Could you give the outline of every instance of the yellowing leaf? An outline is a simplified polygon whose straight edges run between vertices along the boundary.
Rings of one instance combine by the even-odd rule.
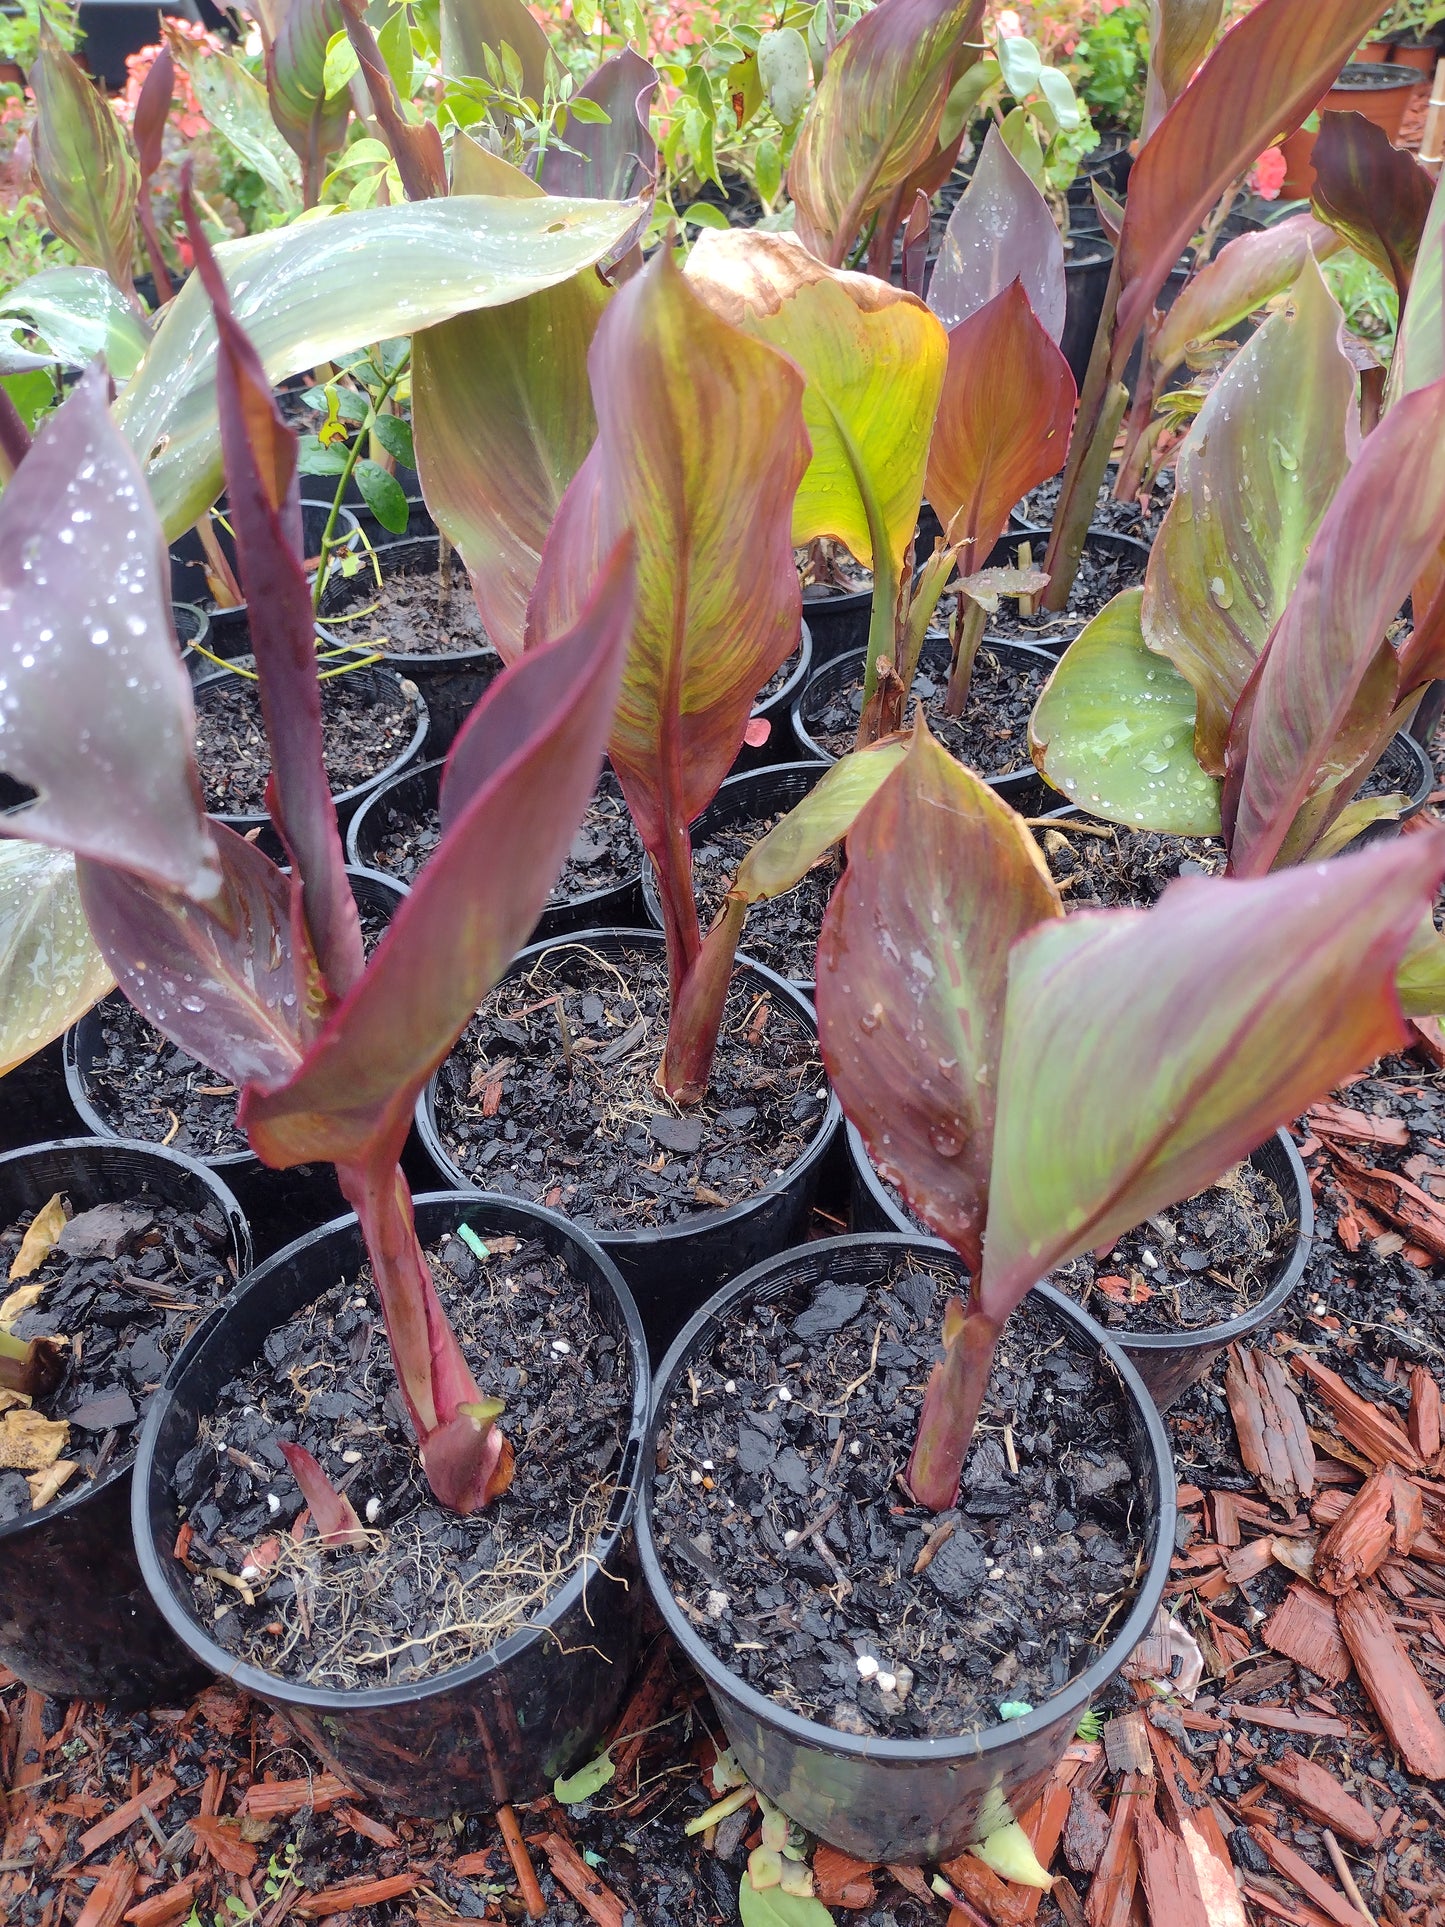
[[[1017,1822],[1009,1822],[989,1835],[985,1840],[968,1850],[1002,1878],[1011,1882],[1048,1891],[1053,1885],[1052,1876],[1040,1865],[1028,1836]]]
[[[21,1314],[32,1307],[44,1293],[41,1285],[25,1285],[10,1293],[0,1304],[0,1330],[13,1331],[14,1324]]]
[[[29,1277],[44,1261],[65,1228],[67,1217],[62,1194],[57,1193],[35,1214],[7,1274],[11,1282]],[[28,1299],[23,1292],[11,1293],[0,1306],[0,1327],[10,1330],[16,1317],[39,1297],[41,1287],[32,1287]],[[23,1297],[26,1302],[16,1304]]]
[[[553,1788],[554,1797],[564,1806],[576,1805],[589,1800],[615,1777],[616,1767],[608,1751],[604,1751],[570,1776],[555,1778]]]
[[[51,1420],[30,1408],[15,1408],[5,1413],[0,1428],[0,1467],[28,1472],[45,1470],[56,1462],[68,1441],[69,1425],[65,1420]]]

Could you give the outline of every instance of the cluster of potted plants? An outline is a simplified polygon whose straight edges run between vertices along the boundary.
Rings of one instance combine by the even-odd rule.
[[[1412,161],[1350,116],[1325,119],[1312,213],[1209,252],[1239,178],[1306,115],[1369,25],[1369,6],[1265,0],[1217,42],[1156,40],[1146,126],[1122,202],[1093,182],[1112,267],[1081,392],[1065,357],[1066,257],[1056,213],[996,123],[927,263],[931,200],[958,158],[980,9],[960,0],[883,0],[831,48],[790,150],[793,227],[648,247],[651,71],[630,52],[603,63],[558,160],[417,116],[359,7],[341,11],[396,198],[213,248],[186,193],[195,271],[127,371],[90,366],[36,436],[0,419],[12,477],[0,501],[0,764],[11,783],[0,884],[29,901],[3,965],[5,1064],[61,1036],[84,1134],[0,1159],[8,1295],[0,1309],[0,1655],[47,1689],[143,1698],[208,1667],[276,1705],[352,1783],[420,1814],[526,1799],[594,1752],[627,1687],[644,1584],[704,1680],[748,1780],[805,1832],[873,1861],[925,1861],[1001,1840],[1155,1616],[1174,1543],[1174,1475],[1161,1408],[1299,1281],[1312,1221],[1287,1123],[1445,1001],[1437,902],[1445,832],[1394,833],[1429,788],[1406,725],[1445,650],[1445,202]],[[221,661],[229,734],[181,656],[167,549],[225,489],[223,564],[248,648]],[[1162,380],[1203,343],[1220,370],[1171,460],[1175,489],[1151,547],[1101,547],[1091,528],[1111,457],[1124,495],[1163,460]],[[336,543],[343,494],[379,426],[436,528],[401,557]],[[1388,383],[1371,378],[1316,265],[1342,239],[1397,273],[1403,315]],[[855,1230],[805,1243],[824,1163],[847,1156]],[[775,1822],[744,1883],[806,1901],[808,1876]],[[303,534],[302,469],[338,483],[315,545]],[[349,741],[397,766],[368,785],[340,777]],[[73,1653],[44,1622],[59,1586],[77,1603]],[[373,477],[363,504],[392,533],[402,509]],[[1189,243],[1183,290],[1167,315],[1155,302]],[[1047,525],[1019,511],[1059,477]]]

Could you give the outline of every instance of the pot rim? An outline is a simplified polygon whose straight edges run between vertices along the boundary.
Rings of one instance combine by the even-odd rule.
[[[114,1136],[83,1136],[41,1141],[0,1155],[0,1169],[38,1151],[73,1150],[144,1152],[201,1177],[216,1203],[221,1206],[235,1259],[243,1264],[250,1254],[249,1220],[221,1175],[196,1157],[156,1144]],[[0,1525],[0,1545],[64,1514],[76,1512],[112,1489],[121,1480],[133,1475],[148,1414],[135,1441],[99,1479],[83,1485],[39,1510]],[[204,1328],[219,1309],[234,1296],[238,1288],[234,1283],[221,1302],[208,1313],[198,1330]],[[176,1358],[189,1347],[189,1339]]]
[[[771,718],[787,713],[796,694],[800,693],[812,669],[812,638],[806,615],[800,618],[799,657],[797,666],[773,695],[754,704],[750,711],[750,719],[762,716]]]
[[[837,1095],[829,1082],[826,1104],[812,1139],[778,1177],[735,1204],[695,1213],[675,1223],[637,1230],[606,1230],[567,1219],[606,1251],[622,1251],[678,1243],[698,1233],[743,1222],[764,1203],[792,1188],[799,1178],[827,1153],[843,1113]],[[622,940],[651,947],[666,946],[662,931],[618,926],[602,926],[531,944],[518,952],[498,981],[499,985],[547,952],[568,948],[589,948],[599,939]],[[451,1161],[435,1123],[435,1092],[440,1066],[423,1088],[414,1111],[414,1124],[428,1155],[441,1173],[454,1174],[463,1186],[468,1180]],[[816,1029],[816,1014],[810,1000],[792,983],[758,961],[739,953],[734,964],[762,978]]]
[[[157,1479],[156,1441],[164,1409],[200,1350],[218,1331],[225,1315],[238,1309],[248,1293],[265,1284],[298,1250],[358,1226],[355,1212],[343,1214],[287,1245],[254,1268],[225,1303],[210,1314],[171,1364],[148,1413],[135,1453],[131,1505],[133,1534],[139,1567],[152,1599],[181,1643],[219,1676],[266,1701],[306,1707],[320,1713],[358,1712],[402,1705],[466,1687],[506,1667],[572,1609],[623,1538],[638,1509],[639,1477],[650,1399],[650,1366],[640,1314],[618,1267],[581,1227],[552,1210],[516,1199],[463,1187],[415,1194],[414,1207],[454,1201],[468,1208],[499,1208],[541,1220],[576,1242],[595,1266],[621,1309],[632,1369],[632,1407],[612,1504],[592,1547],[558,1590],[510,1636],[466,1664],[408,1684],[351,1690],[317,1687],[269,1673],[217,1645],[187,1606],[173,1576],[172,1563],[158,1551],[151,1525],[150,1492]]]
[[[653,1535],[651,1513],[656,1435],[670,1381],[684,1366],[693,1347],[792,1253],[787,1251],[753,1267],[705,1302],[674,1340],[656,1372],[652,1414],[644,1444],[643,1473],[635,1526],[642,1574],[668,1628],[703,1679],[743,1707],[754,1719],[783,1732],[792,1743],[850,1758],[916,1766],[944,1766],[955,1760],[985,1758],[1056,1725],[1061,1717],[1082,1710],[1147,1634],[1166,1585],[1174,1549],[1177,1479],[1165,1424],[1134,1366],[1112,1340],[1055,1288],[1040,1283],[1031,1289],[1065,1322],[1079,1326],[1087,1342],[1098,1345],[1116,1374],[1124,1396],[1135,1404],[1159,1475],[1160,1500],[1138,1594],[1123,1623],[1104,1651],[1086,1668],[1027,1715],[958,1735],[903,1740],[846,1734],[790,1711],[742,1680],[702,1641],[677,1603],[661,1565]],[[944,1241],[902,1233],[861,1233],[813,1241],[801,1249],[820,1257],[836,1249],[871,1243],[893,1250],[909,1247],[959,1260]]]

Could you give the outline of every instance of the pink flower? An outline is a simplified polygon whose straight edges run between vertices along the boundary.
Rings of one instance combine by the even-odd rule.
[[[1260,156],[1252,170],[1251,183],[1254,190],[1262,199],[1271,200],[1278,198],[1287,172],[1287,164],[1281,148],[1272,146]]]
[[[998,34],[1005,38],[1023,38],[1024,30],[1022,21],[1018,12],[1011,8],[1005,8],[996,15],[996,26]]]

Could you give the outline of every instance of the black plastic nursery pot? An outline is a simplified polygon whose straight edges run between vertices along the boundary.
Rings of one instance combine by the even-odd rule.
[[[759,1265],[724,1288],[688,1322],[658,1369],[637,1526],[643,1576],[669,1629],[707,1685],[733,1751],[748,1779],[808,1831],[852,1856],[872,1862],[918,1863],[947,1859],[1027,1809],[1063,1753],[1092,1698],[1113,1678],[1150,1626],[1168,1576],[1175,1538],[1175,1476],[1165,1427],[1130,1361],[1073,1304],[1049,1287],[1037,1287],[1030,1301],[1056,1318],[1065,1342],[1087,1356],[1102,1354],[1119,1385],[1128,1415],[1128,1436],[1118,1442],[1134,1473],[1134,1492],[1143,1510],[1143,1563],[1136,1596],[1118,1631],[1097,1659],[1034,1710],[1018,1718],[947,1738],[894,1740],[846,1733],[800,1716],[760,1693],[728,1668],[702,1639],[676,1600],[660,1561],[652,1516],[659,1426],[673,1385],[691,1369],[701,1369],[717,1334],[750,1305],[787,1298],[806,1301],[825,1279],[844,1285],[873,1282],[887,1259],[902,1251],[964,1269],[949,1247],[916,1235],[872,1234],[819,1240]]]
[[[193,1159],[230,1189],[246,1214],[257,1258],[264,1259],[347,1209],[332,1166],[323,1163],[299,1165],[282,1170],[269,1169],[249,1148]],[[97,1103],[94,1073],[106,1049],[101,1033],[107,1009],[123,1001],[122,992],[114,991],[67,1032],[64,1041],[64,1077],[69,1099],[82,1128],[100,1139],[115,1142],[119,1135]],[[405,892],[392,878],[348,870],[358,909],[388,919]]]
[[[433,760],[408,769],[381,786],[357,810],[345,832],[348,863],[387,875],[378,860],[384,841],[401,824],[420,823],[437,811],[444,759]],[[625,882],[593,891],[566,902],[548,903],[530,940],[534,943],[601,925],[626,926],[638,919],[642,908],[641,866]],[[397,879],[398,888],[406,890],[410,885]]]
[[[366,1260],[356,1216],[339,1218],[272,1256],[178,1356],[157,1395],[138,1448],[132,1510],[137,1553],[151,1594],[170,1629],[197,1660],[282,1713],[323,1759],[348,1782],[402,1812],[431,1818],[536,1798],[559,1776],[591,1756],[619,1709],[637,1648],[640,1599],[632,1528],[650,1388],[646,1346],[637,1309],[614,1264],[577,1228],[550,1211],[473,1191],[424,1194],[414,1200],[417,1231],[426,1244],[465,1224],[486,1233],[539,1239],[587,1291],[594,1313],[628,1353],[632,1378],[631,1412],[616,1493],[591,1554],[522,1629],[469,1664],[412,1684],[350,1691],[312,1687],[265,1672],[225,1651],[198,1619],[184,1570],[173,1554],[178,1522],[173,1475],[222,1387],[261,1356],[268,1334],[339,1282],[356,1280]]]
[[[830,766],[820,760],[779,764],[729,777],[691,827],[690,836],[695,851],[711,835],[726,828],[761,822],[790,810],[807,796]],[[641,886],[647,914],[658,931],[663,928],[662,908],[651,861],[644,863]],[[815,981],[809,976],[789,975],[787,980],[811,1001]],[[745,925],[741,953],[748,956]]]
[[[1375,769],[1372,787],[1382,785],[1407,795],[1407,803],[1398,820],[1404,821],[1418,814],[1423,809],[1436,785],[1434,767],[1427,749],[1410,730],[1399,731],[1392,737]]]
[[[445,653],[411,653],[386,647],[381,658],[385,665],[416,685],[426,703],[430,722],[426,748],[429,756],[440,756],[449,748],[470,711],[503,664],[490,642]],[[375,600],[378,587],[373,565],[380,569],[383,582],[394,576],[436,575],[440,540],[434,532],[401,539],[385,538],[353,577],[334,577],[323,592],[319,617],[338,641],[347,641],[356,625],[335,619],[352,608],[365,608]],[[454,559],[452,594],[461,602],[474,607],[470,582],[459,558]]]
[[[870,627],[873,595],[871,587],[843,593],[829,593],[819,589],[803,589],[805,617],[811,638],[811,662],[814,669],[844,653],[866,646]]]
[[[765,739],[756,744],[744,742],[733,763],[733,773],[789,761],[800,752],[792,732],[791,714],[795,700],[806,683],[814,662],[810,606],[810,616],[802,622],[797,658],[788,674],[776,689],[755,704],[751,713],[751,726],[755,729],[762,724],[768,725]]]
[[[66,1082],[63,1039],[57,1037],[7,1072],[0,1087],[0,1153],[56,1139],[83,1135],[87,1129],[75,1110]]]
[[[1313,1245],[1314,1209],[1307,1174],[1291,1136],[1281,1129],[1250,1153],[1250,1162],[1276,1186],[1292,1228],[1292,1240],[1278,1261],[1272,1282],[1257,1302],[1236,1318],[1193,1330],[1159,1333],[1132,1332],[1120,1325],[1099,1329],[1127,1356],[1160,1411],[1166,1411],[1185,1390],[1205,1376],[1222,1352],[1231,1344],[1271,1328],[1303,1278]],[[900,1231],[919,1236],[918,1228],[895,1191],[880,1177],[855,1126],[845,1127],[852,1182],[849,1222],[855,1232]]]
[[[210,648],[210,618],[206,610],[194,603],[182,601],[172,601],[172,612],[176,635],[184,660],[194,676],[198,667],[207,667],[206,660],[200,653],[201,648]]]
[[[619,1267],[638,1305],[653,1358],[660,1357],[679,1329],[703,1301],[742,1265],[756,1264],[804,1235],[828,1149],[841,1122],[841,1108],[830,1088],[823,1115],[805,1149],[771,1182],[747,1198],[727,1207],[702,1210],[677,1223],[631,1231],[597,1230],[580,1220],[581,1226]],[[421,1145],[445,1186],[466,1186],[474,1181],[455,1164],[437,1128],[435,1074],[418,1100],[415,1122]],[[665,942],[659,931],[607,928],[582,931],[563,941],[584,946],[611,963],[643,948],[662,951]],[[734,971],[816,1026],[812,1003],[782,977],[753,961],[739,958]],[[501,982],[529,973],[558,941],[533,943],[517,955]]]
[[[1101,563],[1118,562],[1130,579],[1128,587],[1144,582],[1151,546],[1139,538],[1099,527],[1087,530],[1082,554]],[[1038,629],[996,637],[985,631],[985,642],[992,648],[999,642],[1026,643],[1059,656],[1083,627],[1084,619],[1065,611],[1042,624]],[[1033,563],[1041,567],[1051,533],[1050,526],[1033,524],[1018,516],[987,558],[991,566],[1010,566],[1016,563],[1021,542],[1029,542]]]
[[[1066,314],[1059,346],[1078,385],[1082,386],[1101,316],[1114,256],[1113,246],[1102,234],[1081,230],[1071,235],[1065,258]]]
[[[172,600],[193,603],[208,617],[209,631],[203,642],[211,654],[226,660],[249,653],[251,647],[248,604],[224,606],[214,603],[206,574],[205,552],[194,527],[170,546]],[[308,560],[317,557],[332,508],[331,501],[301,501],[303,557]],[[238,570],[235,540],[220,523],[227,510],[224,495],[216,504],[215,534],[233,570]],[[334,533],[336,538],[349,538],[353,547],[359,542],[359,530],[352,510],[340,508]],[[212,667],[198,654],[188,658],[197,681]]]
[[[172,1635],[140,1575],[132,1540],[129,1508],[135,1452],[126,1452],[96,1480],[56,1499],[39,1512],[0,1526],[0,1657],[26,1684],[57,1698],[100,1699],[132,1707],[174,1703],[204,1684],[209,1671]],[[231,1259],[239,1276],[251,1266],[251,1244],[245,1215],[227,1186],[199,1162],[160,1147],[116,1139],[73,1138],[39,1144],[0,1157],[0,1223],[8,1224],[22,1212],[39,1210],[56,1192],[64,1192],[77,1212],[148,1190],[166,1202],[192,1210],[215,1204],[229,1233]]]
[[[404,747],[371,777],[332,796],[339,828],[344,833],[358,807],[379,788],[418,759],[429,728],[427,707],[419,692],[412,688],[408,697],[415,712],[412,732]],[[213,817],[243,836],[251,836],[274,861],[285,862],[284,850],[266,812],[212,812]],[[379,692],[387,681],[406,690],[404,680],[391,669],[378,666],[346,670],[345,674],[354,687]],[[209,665],[206,675],[196,678],[193,694],[198,710],[230,680],[233,671]],[[254,666],[254,658],[247,654],[232,659],[248,669]]]
[[[829,765],[837,759],[812,733],[826,705],[850,685],[860,683],[867,650],[855,650],[815,669],[793,706],[793,731],[803,756]],[[1026,815],[1037,814],[1044,798],[1051,794],[1026,758],[1018,769],[1008,773],[978,772],[1009,805]],[[1021,669],[1037,665],[1046,676],[1055,665],[1055,657],[1027,642],[986,639],[981,646],[1005,665]],[[946,637],[928,636],[920,653],[918,676],[928,675],[935,684],[946,677],[951,652]]]

